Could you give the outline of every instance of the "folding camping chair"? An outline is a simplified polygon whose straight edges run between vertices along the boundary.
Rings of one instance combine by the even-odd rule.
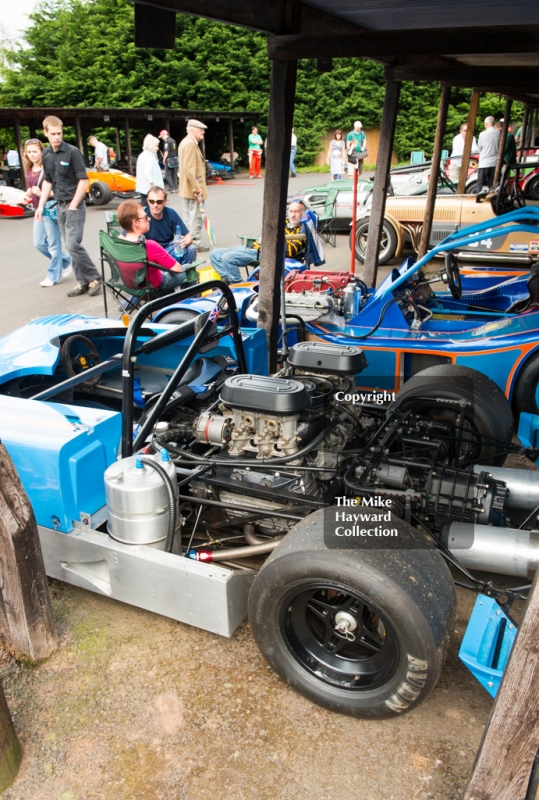
[[[152,267],[166,272],[166,269],[148,260],[145,243],[135,243],[117,235],[112,235],[101,230],[99,234],[100,246],[100,256],[104,291],[103,295],[104,299],[105,316],[108,317],[107,292],[111,295],[121,313],[130,315],[155,296],[155,289],[148,280],[148,267]],[[186,270],[186,280],[182,286],[186,287],[198,283],[198,275],[196,266],[206,262],[200,261],[190,265]],[[110,278],[106,280],[105,273],[105,262],[110,267]]]

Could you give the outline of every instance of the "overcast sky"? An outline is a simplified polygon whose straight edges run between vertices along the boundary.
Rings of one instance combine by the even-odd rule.
[[[38,4],[39,0],[10,0],[12,1],[2,3],[2,8],[1,21],[9,33],[13,36],[18,36],[28,26],[29,22],[27,15],[33,11],[34,7]]]

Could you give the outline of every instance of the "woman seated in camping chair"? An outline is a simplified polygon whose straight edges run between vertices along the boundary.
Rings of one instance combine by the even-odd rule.
[[[182,266],[159,244],[151,239],[143,240],[150,227],[150,220],[141,204],[133,200],[127,200],[118,207],[118,221],[124,232],[125,238],[129,241],[139,244],[145,241],[148,262],[155,264],[163,268],[163,270],[148,266],[148,280],[153,288],[152,293],[153,297],[160,297],[173,292],[185,282],[186,274]],[[122,267],[122,273],[127,269],[132,269],[133,274],[141,265],[124,263]],[[124,275],[124,280],[130,276]]]

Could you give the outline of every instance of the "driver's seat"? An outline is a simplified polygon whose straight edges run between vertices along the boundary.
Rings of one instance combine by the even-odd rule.
[[[539,264],[535,263],[531,266],[530,276],[527,282],[527,287],[529,296],[512,304],[508,310],[508,312],[518,314],[531,311],[537,311],[539,308]]]

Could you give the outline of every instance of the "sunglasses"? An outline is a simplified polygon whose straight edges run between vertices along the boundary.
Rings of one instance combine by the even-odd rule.
[[[148,220],[149,218],[147,214],[142,215],[144,216],[139,216],[136,218],[140,221]]]
[[[31,139],[27,139],[24,143],[25,146],[29,144],[35,144],[40,143],[40,140],[36,138],[29,138]]]
[[[154,200],[148,199],[148,203],[152,205],[163,205],[165,201],[163,200],[165,199]]]

